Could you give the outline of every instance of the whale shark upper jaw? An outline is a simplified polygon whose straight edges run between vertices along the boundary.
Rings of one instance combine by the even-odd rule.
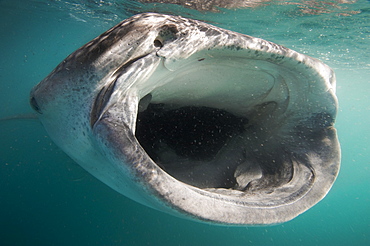
[[[47,77],[32,90],[30,102],[51,137],[64,151],[89,172],[117,191],[134,200],[151,207],[181,217],[221,224],[251,225],[280,223],[292,219],[314,205],[326,195],[337,176],[340,160],[340,150],[334,125],[337,107],[335,92],[335,76],[331,69],[320,61],[267,41],[215,27],[205,23],[180,17],[159,14],[147,13],[129,18],[82,47],[68,57]]]

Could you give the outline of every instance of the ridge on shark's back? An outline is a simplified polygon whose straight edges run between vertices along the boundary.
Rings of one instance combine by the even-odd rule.
[[[271,42],[219,28],[199,21],[164,14],[144,13],[129,18],[88,43],[70,55],[49,75],[32,90],[30,102],[53,141],[79,164],[93,175],[120,193],[140,203],[177,216],[221,224],[251,225],[280,223],[292,219],[317,203],[328,193],[339,171],[340,149],[334,125],[337,108],[337,100],[335,94],[335,77],[333,71],[320,61]]]

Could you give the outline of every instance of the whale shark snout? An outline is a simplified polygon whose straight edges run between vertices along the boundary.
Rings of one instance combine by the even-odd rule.
[[[219,28],[199,21],[162,14],[147,13],[134,16],[122,22],[85,45],[70,55],[49,75],[32,90],[30,103],[54,142],[87,171],[118,192],[142,204],[181,217],[221,224],[251,225],[281,223],[292,219],[319,202],[329,191],[338,174],[340,161],[340,149],[334,124],[337,110],[337,99],[335,95],[335,76],[332,70],[320,61],[271,42]]]

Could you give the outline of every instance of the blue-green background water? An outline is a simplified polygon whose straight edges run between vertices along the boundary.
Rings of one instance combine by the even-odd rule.
[[[178,14],[206,21],[219,26],[275,42],[322,60],[335,70],[337,77],[337,93],[340,104],[336,125],[342,148],[342,161],[341,170],[337,180],[327,197],[318,204],[292,221],[279,225],[264,227],[221,227],[179,219],[140,205],[118,194],[88,174],[53,144],[40,123],[34,120],[16,120],[0,122],[0,245],[252,245],[370,245],[370,155],[369,151],[370,133],[369,125],[370,121],[370,2],[365,0],[338,5],[335,1],[307,1],[309,5],[296,4],[304,1],[273,2],[256,8],[222,11],[217,13],[199,12],[178,6],[144,5],[122,1],[0,0],[0,118],[12,115],[32,113],[28,103],[28,95],[31,88],[41,80],[65,57],[79,47],[115,24],[137,12],[152,11]]]

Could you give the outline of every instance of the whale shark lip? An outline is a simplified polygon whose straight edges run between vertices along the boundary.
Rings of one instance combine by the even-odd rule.
[[[31,104],[35,110],[41,112],[40,119],[54,141],[69,155],[93,175],[120,193],[147,206],[181,217],[222,224],[273,224],[290,220],[310,208],[323,198],[331,188],[339,170],[340,150],[334,124],[337,107],[335,92],[335,76],[331,69],[319,61],[267,41],[236,33],[193,20],[167,15],[147,13],[134,16],[111,29],[73,53],[31,92]]]

